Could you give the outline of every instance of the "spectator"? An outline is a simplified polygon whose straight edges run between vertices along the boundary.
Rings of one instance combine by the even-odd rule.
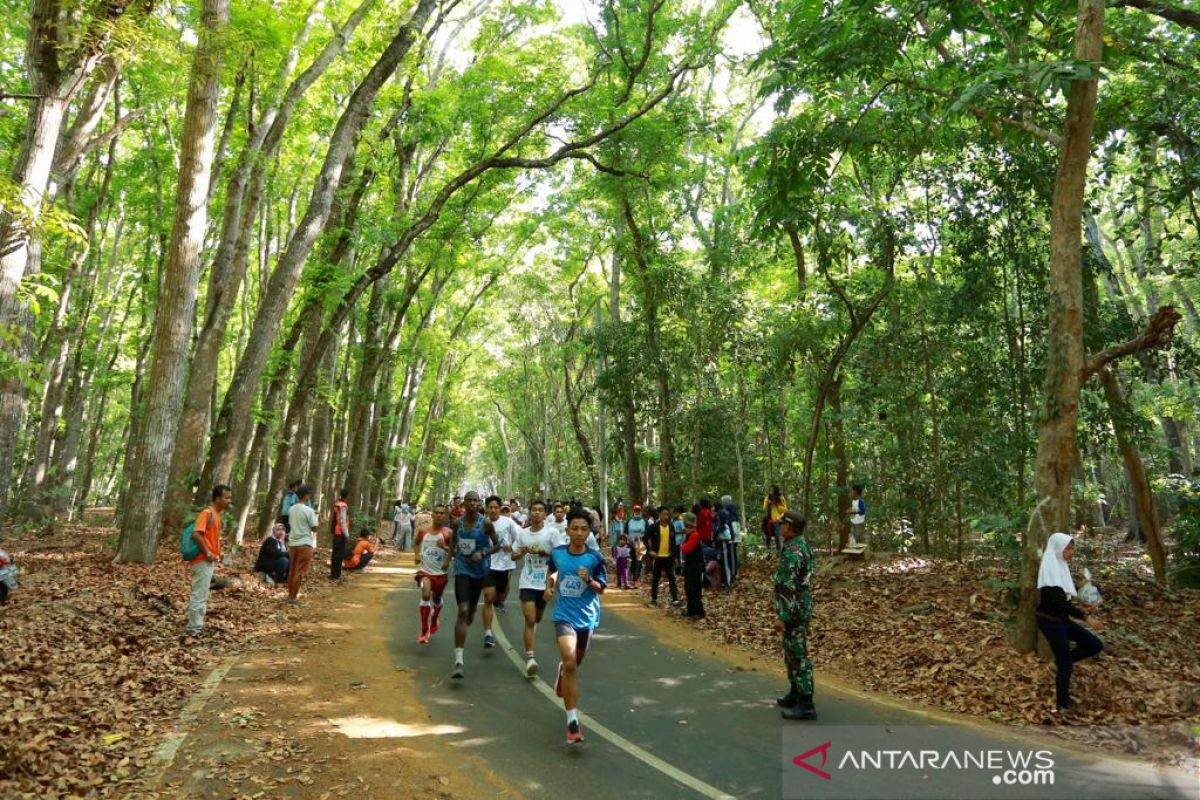
[[[222,512],[231,504],[232,496],[230,488],[222,483],[213,487],[211,505],[200,512],[194,524],[192,536],[201,552],[187,563],[191,579],[191,591],[187,615],[187,635],[198,635],[203,631],[208,599],[215,569],[221,555]]]
[[[782,541],[780,537],[780,531],[781,519],[788,509],[787,501],[782,494],[778,485],[771,485],[770,491],[763,504],[764,515],[763,530],[766,543],[775,545],[771,549],[777,552],[782,546]]]
[[[625,524],[625,532],[628,536],[633,557],[631,577],[633,586],[638,588],[642,575],[644,554],[645,550],[643,541],[649,527],[648,521],[644,516],[641,504],[634,504],[632,511],[632,515]]]
[[[1040,603],[1037,609],[1037,625],[1053,652],[1057,666],[1056,681],[1056,705],[1059,710],[1069,709],[1074,703],[1069,694],[1070,680],[1074,664],[1103,651],[1103,643],[1097,636],[1073,620],[1086,618],[1087,614],[1069,601],[1078,595],[1068,566],[1074,555],[1074,539],[1066,533],[1056,532],[1049,537],[1043,553],[1038,576]],[[1070,648],[1073,641],[1076,648]]]
[[[720,542],[718,549],[722,556],[723,574],[723,582],[726,587],[732,586],[736,578],[738,569],[738,554],[737,550],[741,537],[741,530],[740,511],[730,495],[724,495],[721,499],[721,505],[718,511],[720,523],[724,530],[723,534],[719,536]]]
[[[290,564],[287,583],[290,604],[299,604],[298,594],[303,580],[311,566],[315,544],[315,530],[319,524],[316,512],[309,504],[312,494],[312,489],[302,484],[297,491],[298,501],[289,508],[289,516],[291,527],[288,539]]]
[[[718,551],[710,545],[702,543],[701,549],[704,572],[704,577],[710,587],[716,590],[720,590],[722,585],[721,572],[721,568]]]
[[[275,523],[270,533],[262,540],[255,564],[255,571],[262,574],[266,582],[270,585],[282,584],[286,583],[290,564],[286,543],[287,533],[283,523]]]
[[[659,523],[648,531],[646,539],[648,557],[651,559],[652,578],[650,606],[657,607],[658,589],[661,576],[667,576],[672,606],[679,606],[679,602],[675,574],[675,564],[678,557],[678,545],[675,540],[675,535],[670,509],[664,505],[659,511]]]
[[[402,500],[397,500],[393,515],[393,545],[397,550],[406,551],[412,548],[412,543],[414,516],[412,509]]]
[[[856,483],[851,488],[851,515],[850,519],[851,529],[849,540],[849,545],[854,546],[860,541],[865,544],[867,540],[865,526],[867,510],[866,503],[863,497],[863,485]]]
[[[811,583],[814,560],[812,550],[803,535],[807,520],[798,511],[788,511],[781,518],[781,534],[785,540],[785,545],[781,552],[774,582],[776,629],[782,635],[784,656],[789,679],[789,693],[776,701],[783,708],[782,717],[792,720],[813,720],[817,718],[813,702],[813,679],[812,664],[808,651],[808,641],[813,610]]]
[[[358,539],[351,554],[344,561],[343,566],[347,569],[362,572],[371,561],[375,552],[375,548],[372,544],[370,538],[373,532],[370,528],[365,528],[358,533]]]
[[[631,550],[628,535],[621,533],[617,539],[617,543],[613,549],[613,555],[617,571],[618,589],[629,589],[629,566],[631,554]]]
[[[696,514],[684,514],[685,539],[681,547],[684,559],[685,592],[687,603],[683,616],[694,619],[701,619],[705,617],[701,594],[701,587],[703,568],[703,557],[700,537],[696,525]]]
[[[699,509],[697,512],[697,528],[702,542],[708,544],[712,542],[714,531],[714,513],[711,501],[706,497],[702,497],[699,502]]]
[[[289,513],[291,506],[295,504],[298,498],[297,491],[301,484],[300,480],[294,479],[288,483],[288,487],[281,504],[281,513],[279,521],[283,523],[286,532],[290,534],[290,522]]]
[[[330,567],[330,579],[341,582],[341,572],[348,548],[348,539],[350,532],[350,526],[348,506],[349,489],[344,487],[339,492],[338,500],[335,502],[333,515],[331,521],[332,549]]]

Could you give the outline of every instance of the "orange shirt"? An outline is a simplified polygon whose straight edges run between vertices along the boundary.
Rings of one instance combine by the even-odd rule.
[[[374,553],[375,549],[368,539],[359,539],[354,548],[352,555],[344,560],[343,567],[353,569],[358,567],[362,553],[367,552]]]
[[[221,516],[215,509],[210,506],[198,514],[194,528],[194,533],[202,534],[202,538],[209,551],[219,560],[221,554],[220,543],[223,524]],[[203,562],[206,558],[204,552],[190,560],[189,565]]]

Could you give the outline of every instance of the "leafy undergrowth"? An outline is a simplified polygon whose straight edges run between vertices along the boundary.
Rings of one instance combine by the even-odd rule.
[[[1001,566],[906,557],[866,564],[820,554],[814,593],[815,613],[810,653],[817,667],[872,690],[945,710],[1020,726],[1033,726],[1071,741],[1194,767],[1200,735],[1200,590],[1167,592],[1128,569],[1108,570],[1097,582],[1105,597],[1096,615],[1102,622],[1106,652],[1075,667],[1071,693],[1080,705],[1064,715],[1053,711],[1054,666],[1033,654],[1021,655],[1008,646],[1004,581],[1012,576]],[[732,591],[705,594],[707,617],[699,625],[717,640],[782,657],[771,604],[774,560],[747,564]]]
[[[218,574],[238,576],[241,585],[211,592],[204,635],[197,640],[183,637],[188,591],[187,575],[176,550],[164,543],[156,565],[115,565],[111,562],[113,529],[70,527],[52,539],[6,539],[5,548],[21,566],[20,587],[0,609],[0,798],[105,797],[123,795],[140,785],[155,748],[172,728],[187,697],[197,690],[205,674],[216,664],[249,641],[285,631],[308,611],[285,605],[283,589],[260,584],[252,571],[257,546],[243,548],[231,566],[219,568]],[[318,551],[301,597],[320,598],[332,590],[324,575],[329,551]]]

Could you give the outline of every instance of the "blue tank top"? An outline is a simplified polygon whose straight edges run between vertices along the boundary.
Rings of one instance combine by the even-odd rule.
[[[480,561],[473,561],[471,557],[476,551],[486,551],[491,545],[490,538],[484,530],[483,515],[477,515],[475,526],[471,529],[466,529],[464,523],[465,517],[458,520],[456,524],[456,548],[454,564],[456,574],[480,578],[485,577],[490,567],[490,555],[484,555]]]

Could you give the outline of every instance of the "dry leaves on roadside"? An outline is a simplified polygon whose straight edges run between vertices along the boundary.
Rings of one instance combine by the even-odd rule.
[[[257,582],[252,570],[256,547],[242,550],[233,567],[218,570],[241,578],[239,587],[212,591],[204,635],[197,641],[182,636],[188,592],[187,574],[175,550],[165,544],[155,565],[116,565],[111,562],[112,529],[76,528],[54,539],[6,540],[6,548],[21,566],[20,588],[0,612],[0,798],[108,797],[135,786],[163,734],[172,728],[183,704],[212,666],[248,642],[295,625],[307,612],[285,606],[282,590]],[[305,592],[317,597],[331,590],[314,569]]]

